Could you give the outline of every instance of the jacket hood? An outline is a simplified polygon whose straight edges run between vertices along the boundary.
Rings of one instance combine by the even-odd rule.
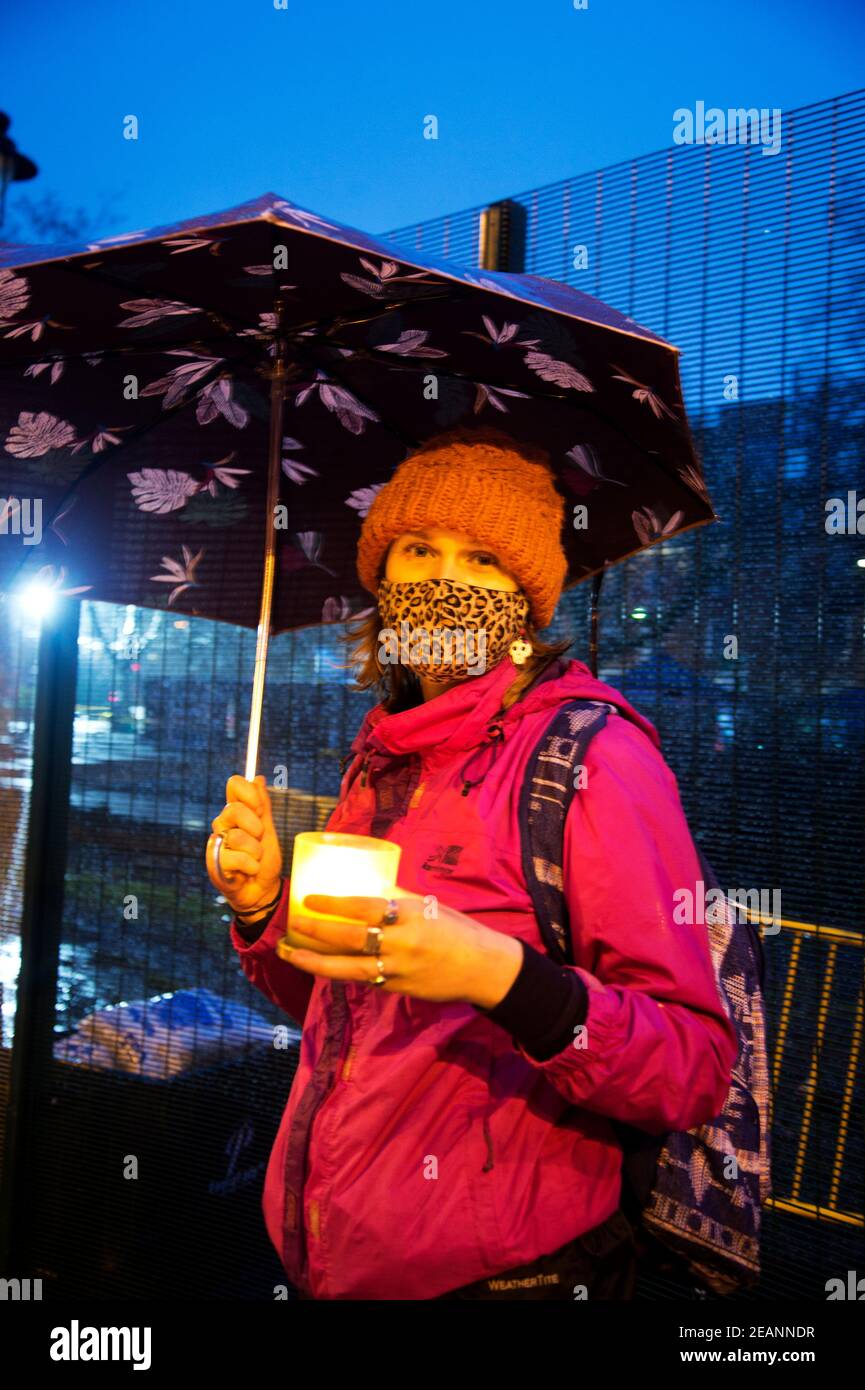
[[[643,731],[658,750],[662,746],[655,726],[635,709],[619,690],[596,679],[584,663],[561,657],[548,668],[526,695],[502,713],[501,697],[520,671],[506,655],[493,669],[478,677],[469,676],[447,692],[406,711],[388,714],[381,703],[368,712],[352,745],[352,753],[368,755],[403,755],[426,752],[434,748],[446,755],[475,748],[491,739],[489,725],[498,726],[503,741],[520,720],[544,708],[551,710],[578,697],[608,702]]]

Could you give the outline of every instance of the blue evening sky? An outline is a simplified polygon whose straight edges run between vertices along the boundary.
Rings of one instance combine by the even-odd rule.
[[[793,108],[861,88],[865,55],[865,6],[854,0],[732,0],[722,5],[643,0],[591,0],[582,12],[569,0],[412,3],[408,0],[322,1],[274,7],[274,0],[153,0],[136,6],[87,0],[82,4],[16,2],[3,15],[0,105],[12,118],[11,137],[41,167],[38,180],[9,189],[4,236],[31,241],[14,222],[20,198],[51,195],[63,212],[86,214],[85,236],[112,235],[227,207],[271,190],[320,213],[375,232],[438,216],[666,147],[671,139],[674,109],[695,106]],[[123,139],[123,119],[132,113],[139,120],[139,140]],[[423,119],[438,117],[439,139],[423,139]]]

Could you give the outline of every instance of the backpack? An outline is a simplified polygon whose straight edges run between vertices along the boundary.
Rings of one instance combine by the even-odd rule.
[[[652,1135],[619,1121],[610,1121],[623,1150],[621,1208],[635,1222],[641,1254],[659,1270],[688,1272],[722,1296],[756,1283],[760,1275],[760,1205],[770,1195],[769,1083],[764,1001],[765,958],[759,930],[749,919],[737,922],[737,900],[715,894],[705,913],[712,961],[721,999],[738,1034],[739,1050],[727,1099],[716,1118],[689,1131]],[[557,713],[531,754],[521,792],[519,814],[524,872],[547,953],[560,963],[575,965],[562,880],[564,822],[575,790],[574,771],[584,763],[588,743],[618,711],[608,702],[580,699],[566,703]],[[705,888],[719,890],[718,879],[695,840]]]

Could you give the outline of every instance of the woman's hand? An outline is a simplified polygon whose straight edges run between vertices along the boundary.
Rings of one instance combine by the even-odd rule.
[[[489,928],[474,919],[433,899],[408,895],[397,897],[398,922],[383,926],[379,953],[387,983],[370,987],[436,1002],[464,1002],[490,1009],[502,1000],[522,966],[523,952],[520,941]],[[343,947],[349,952],[360,952],[366,943],[368,925],[379,925],[389,903],[382,898],[315,895],[305,896],[302,906],[341,919],[327,922],[303,916],[296,924],[302,934]],[[294,949],[290,957],[291,964],[310,973],[334,979],[371,982],[378,973],[375,955],[324,955],[311,950]]]
[[[220,882],[211,868],[211,855],[207,856],[208,873],[214,885],[225,897],[234,912],[253,913],[258,905],[268,903],[279,891],[281,879],[282,853],[273,822],[270,801],[264,776],[259,774],[252,782],[238,775],[229,778],[226,786],[227,804],[212,822],[212,832],[224,836],[219,858],[221,869],[236,880],[230,889]]]

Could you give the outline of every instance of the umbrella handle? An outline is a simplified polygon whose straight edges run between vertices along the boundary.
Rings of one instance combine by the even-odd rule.
[[[220,852],[225,838],[220,834],[211,834],[208,840],[206,850],[206,862],[212,881],[215,881],[222,891],[238,886],[241,876],[237,874],[227,875],[220,865]]]

